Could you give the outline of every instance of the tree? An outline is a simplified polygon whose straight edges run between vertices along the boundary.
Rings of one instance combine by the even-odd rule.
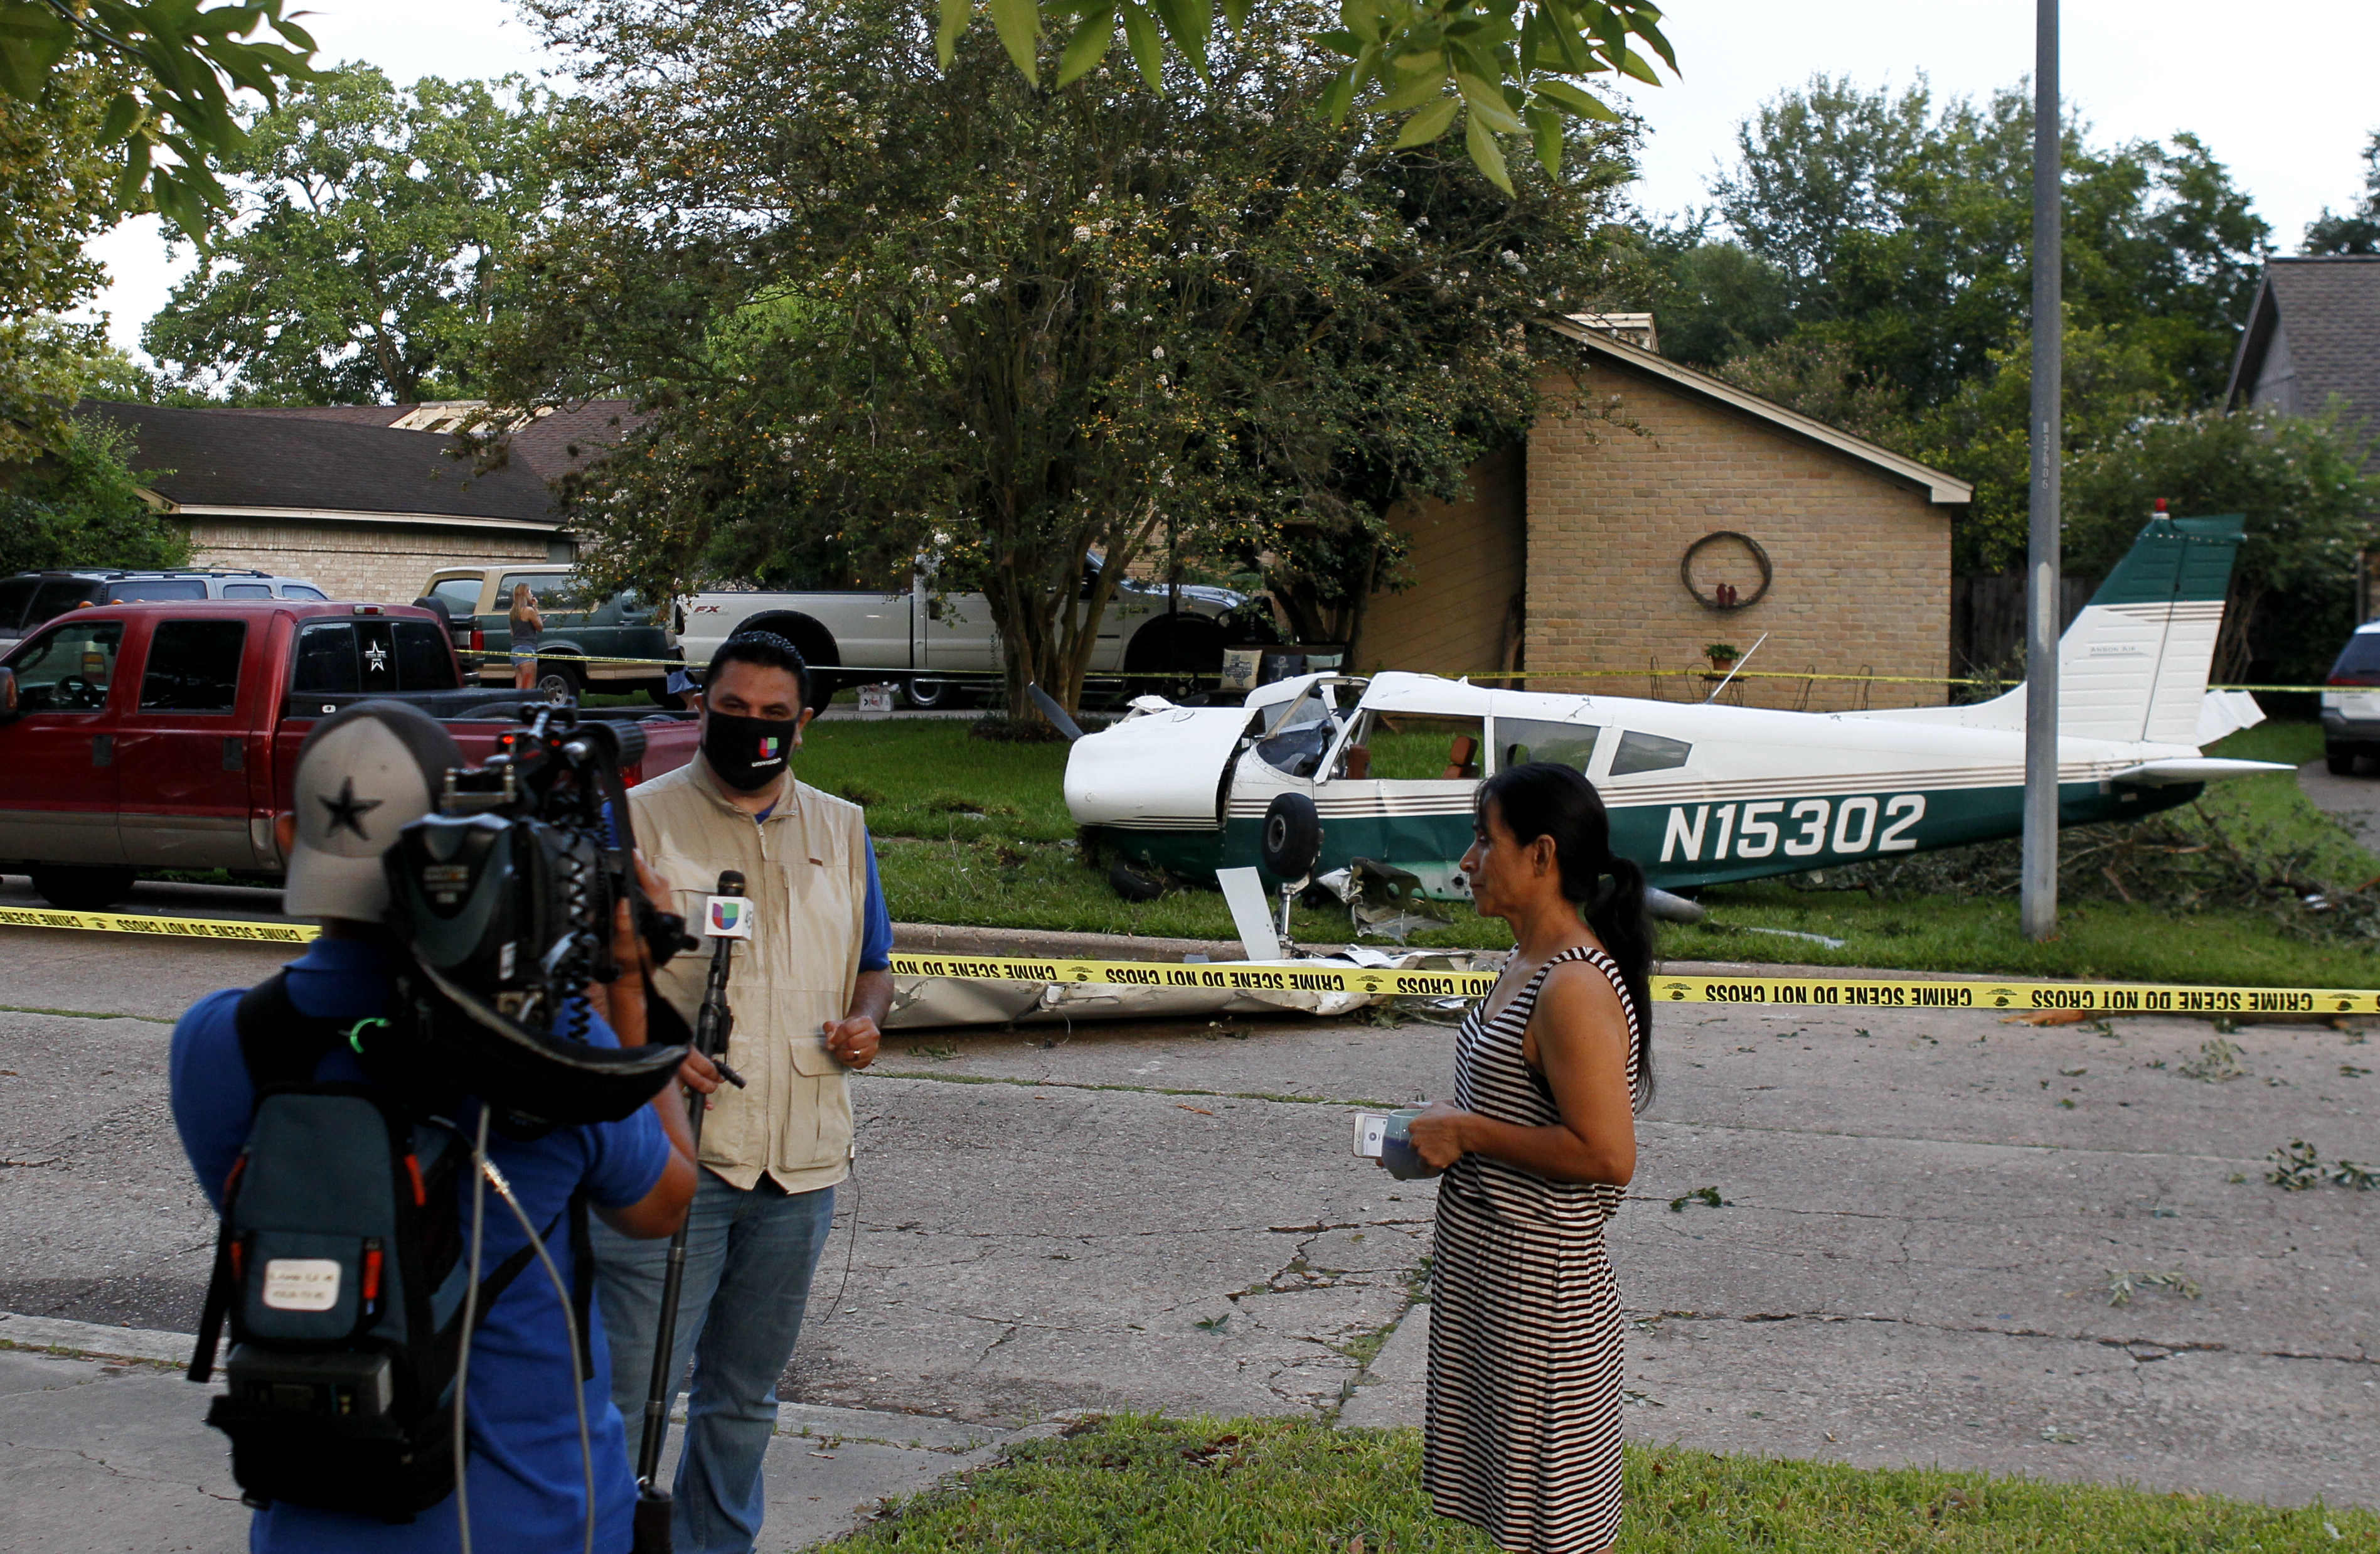
[[[2326,205],[2318,218],[2307,226],[2301,252],[2307,255],[2380,255],[2380,131],[2373,132],[2362,156],[2365,166],[2364,192],[2361,200],[2345,214],[2334,214]]]
[[[655,413],[624,447],[567,490],[597,579],[671,589],[717,565],[803,555],[881,577],[924,558],[944,587],[981,587],[1003,643],[1013,706],[1031,680],[1075,702],[1115,578],[1158,549],[1227,558],[1295,525],[1361,536],[1398,496],[1452,492],[1482,448],[1523,427],[1536,406],[1527,320],[1592,301],[1598,276],[1594,229],[1624,167],[1603,139],[1578,135],[1559,180],[1532,167],[1504,197],[1461,160],[1300,112],[1331,69],[1268,21],[1209,57],[1210,82],[1151,94],[1101,67],[1056,91],[1035,88],[977,40],[962,39],[948,74],[904,19],[758,4],[684,8],[614,0],[549,18],[556,40],[589,65],[566,136],[576,169],[537,267],[539,305],[505,340],[507,397],[526,407],[631,388]],[[1075,582],[1094,551],[1107,563],[1085,598]],[[687,121],[715,127],[698,145],[677,131]]]
[[[82,246],[115,223],[111,171],[98,134],[114,85],[108,74],[85,64],[58,73],[37,103],[0,94],[0,474],[63,443],[67,411],[81,394],[84,372],[104,342],[98,325],[65,323],[57,316],[92,298],[103,277]]]
[[[62,566],[160,567],[187,565],[190,549],[184,529],[152,507],[140,492],[146,476],[134,473],[128,462],[129,437],[104,423],[72,418],[67,423],[55,449],[0,488],[0,575],[24,570]]]
[[[510,285],[524,230],[547,196],[540,95],[521,78],[453,83],[428,77],[401,92],[376,68],[352,64],[321,77],[250,124],[248,144],[220,164],[235,180],[237,214],[144,331],[143,345],[185,386],[207,385],[244,397],[328,403],[457,397],[477,392],[476,359]]]
[[[2068,461],[2065,479],[2068,515],[2063,549],[2077,572],[2103,573],[2118,560],[2158,497],[2180,515],[2240,513],[2246,517],[2246,538],[2235,561],[2215,667],[2217,678],[2256,677],[2291,684],[2319,683],[2351,621],[2353,558],[2372,542],[2370,514],[2380,502],[2380,480],[2360,472],[2366,451],[2335,407],[2320,417],[2290,417],[2258,408],[2226,414],[2217,408],[2143,419]]]
[[[112,78],[112,91],[95,127],[94,148],[105,153],[123,147],[113,202],[126,212],[152,203],[195,242],[202,239],[212,211],[226,201],[207,162],[240,150],[246,135],[233,113],[232,93],[247,89],[273,104],[284,82],[310,79],[311,36],[283,12],[284,0],[241,0],[207,6],[202,0],[0,0],[0,96],[39,109],[81,91],[84,73],[94,67]]]

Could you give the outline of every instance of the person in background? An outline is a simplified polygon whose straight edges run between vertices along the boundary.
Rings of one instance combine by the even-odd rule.
[[[509,609],[510,652],[516,689],[526,691],[535,688],[539,675],[538,650],[541,643],[542,620],[533,593],[527,582],[516,582],[512,592]]]
[[[465,763],[448,731],[415,707],[384,700],[360,702],[316,722],[300,751],[292,790],[297,810],[277,817],[288,915],[319,919],[322,936],[286,969],[286,995],[300,1015],[359,1021],[389,1013],[394,947],[382,920],[390,897],[381,856],[403,827],[431,810],[446,770]],[[561,1308],[542,1279],[517,1279],[479,1317],[471,1343],[467,1477],[476,1546],[510,1554],[574,1554],[583,1547],[587,1493],[571,1390],[579,1374]],[[600,1226],[615,1237],[668,1238],[683,1221],[698,1178],[684,1107],[675,1085],[624,1121],[556,1129],[530,1139],[492,1135],[488,1157],[513,1184],[535,1222],[553,1222],[577,1191],[589,1194]],[[239,989],[205,996],[176,1023],[169,1052],[169,1099],[176,1130],[200,1187],[215,1209],[253,1123],[256,1098],[237,1026]],[[452,1498],[404,1524],[277,1502],[256,1510],[248,1546],[257,1554],[375,1551],[379,1554],[441,1554],[458,1546],[458,1520]],[[595,1372],[585,1384],[593,1452],[598,1548],[627,1551],[636,1494],[620,1415],[612,1408],[600,1312],[589,1335]],[[591,991],[590,1045],[641,1044],[646,1036],[642,977],[631,975]],[[320,1082],[369,1083],[359,1059],[337,1044],[315,1069]],[[486,1263],[498,1266],[523,1242],[504,1214],[488,1220]],[[614,946],[625,965],[641,965],[642,948],[621,904]],[[681,1076],[698,1090],[715,1087],[715,1069],[695,1055]],[[566,1282],[574,1276],[570,1236],[547,1242]],[[464,1171],[455,1184],[467,1205],[472,1176]]]
[[[1491,997],[1466,1017],[1456,1038],[1455,1101],[1434,1103],[1408,1124],[1411,1144],[1442,1176],[1432,1260],[1424,1479],[1439,1513],[1480,1526],[1499,1548],[1544,1554],[1598,1554],[1614,1544],[1621,1518],[1622,1338],[1621,1305],[1602,1233],[1635,1169],[1634,1117],[1652,1091],[1647,992],[1652,944],[1641,868],[1610,849],[1608,814],[1592,783],[1570,767],[1534,761],[1501,771],[1480,786],[1475,803],[1475,842],[1461,862],[1479,913],[1509,923],[1516,947]]]
[[[685,710],[699,712],[701,708],[701,695],[699,686],[692,674],[682,666],[670,671],[665,681],[665,695]]]
[[[673,1534],[676,1554],[747,1554],[764,1520],[763,1458],[777,1424],[776,1384],[790,1361],[833,1215],[835,1193],[856,1151],[845,1073],[873,1062],[892,995],[892,929],[861,808],[795,780],[791,765],[811,715],[809,674],[796,649],[775,634],[745,631],[720,645],[703,678],[698,757],[628,794],[635,831],[691,923],[703,920],[706,896],[722,869],[742,872],[753,910],[754,938],[735,952],[728,994],[735,1019],[727,1057],[749,1086],[713,1093],[700,1141],[700,1179],[688,1221],[682,1300],[669,1369],[673,1388],[693,1365],[685,1440],[674,1488]],[[632,1418],[648,1393],[667,1256],[664,1246],[606,1233],[594,1229],[599,1294],[612,1342],[614,1399]],[[708,955],[682,955],[657,975],[656,987],[693,1024],[705,987]]]

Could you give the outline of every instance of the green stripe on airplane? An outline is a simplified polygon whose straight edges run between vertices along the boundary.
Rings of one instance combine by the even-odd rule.
[[[2244,533],[2244,518],[2238,515],[2171,519],[2167,526],[2149,526],[2091,597],[2090,605],[2163,604],[2180,602],[2219,602],[2225,600],[2233,557]]]

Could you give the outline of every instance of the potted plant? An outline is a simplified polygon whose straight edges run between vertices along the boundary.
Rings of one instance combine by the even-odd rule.
[[[1709,662],[1714,673],[1723,674],[1742,657],[1737,648],[1730,644],[1719,642],[1706,645],[1702,650]]]

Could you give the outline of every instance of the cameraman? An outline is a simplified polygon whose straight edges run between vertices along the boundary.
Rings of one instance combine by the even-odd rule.
[[[358,703],[316,723],[301,750],[294,783],[295,812],[278,816],[275,830],[286,864],[285,911],[320,919],[321,938],[286,969],[286,995],[300,1015],[347,1022],[388,1014],[393,947],[381,922],[390,901],[381,856],[403,827],[431,810],[446,770],[465,764],[449,733],[417,709],[386,700]],[[558,1554],[581,1548],[588,1506],[572,1386],[578,1373],[555,1293],[544,1279],[518,1279],[480,1315],[470,1346],[466,1483],[476,1546],[510,1554]],[[697,1177],[682,1104],[674,1085],[625,1122],[558,1129],[528,1141],[491,1134],[489,1154],[538,1224],[556,1222],[576,1192],[586,1191],[600,1219],[622,1237],[667,1237],[683,1220]],[[220,1212],[226,1181],[252,1127],[256,1099],[236,1024],[239,990],[209,994],[181,1017],[172,1038],[169,1088],[176,1129],[203,1192]],[[249,1546],[259,1554],[305,1550],[443,1551],[459,1547],[453,1498],[403,1524],[276,1502],[256,1511]],[[626,1554],[635,1490],[597,1320],[589,1338],[594,1375],[585,1389],[594,1462],[598,1550]],[[640,1045],[644,1039],[643,953],[622,904],[614,952],[631,970],[609,989],[593,989],[590,1043]],[[315,1070],[318,1082],[369,1083],[361,1063],[336,1044]],[[507,1215],[487,1220],[485,1261],[494,1267],[525,1241]],[[566,1282],[574,1277],[571,1238],[555,1234],[547,1244]],[[686,1082],[707,1089],[716,1082],[706,1062]],[[468,1206],[474,1174],[467,1168],[456,1184]]]
[[[854,1143],[845,1071],[872,1062],[892,994],[892,931],[861,808],[794,780],[789,761],[809,720],[810,675],[794,646],[773,634],[746,631],[722,643],[704,675],[698,758],[628,793],[636,830],[692,922],[700,918],[706,889],[724,868],[742,871],[754,909],[755,936],[736,958],[730,995],[735,1019],[727,1056],[749,1087],[713,1093],[702,1135],[700,1181],[689,1217],[683,1291],[670,1373],[673,1387],[694,1361],[686,1439],[674,1486],[674,1536],[678,1554],[742,1554],[752,1548],[764,1516],[763,1461],[777,1418],[776,1384],[791,1357]],[[648,1390],[666,1259],[662,1247],[598,1232],[594,1237],[601,1298],[613,1343],[614,1401],[632,1417]],[[656,987],[692,1022],[704,989],[705,967],[689,955],[659,973]]]

